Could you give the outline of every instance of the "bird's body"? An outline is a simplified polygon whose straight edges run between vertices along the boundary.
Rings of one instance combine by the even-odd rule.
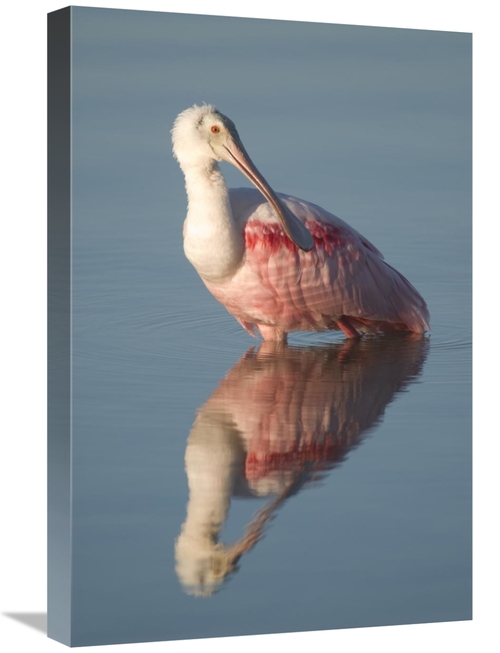
[[[186,110],[178,116],[173,131],[174,152],[185,175],[188,198],[188,211],[184,227],[184,251],[213,296],[221,302],[250,334],[259,331],[265,340],[285,341],[288,332],[308,330],[314,331],[341,330],[349,337],[382,331],[412,331],[421,334],[429,328],[427,307],[422,297],[402,275],[386,263],[378,250],[360,234],[346,223],[320,207],[294,197],[274,193],[252,163],[242,145],[233,123],[210,105]],[[240,169],[258,189],[241,188],[228,190],[217,164],[217,160],[227,160]]]

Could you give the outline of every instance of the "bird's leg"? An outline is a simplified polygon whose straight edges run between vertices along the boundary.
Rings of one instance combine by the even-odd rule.
[[[338,362],[342,364],[346,363],[352,359],[352,354],[356,351],[358,346],[359,346],[360,338],[349,338],[343,342],[342,347],[338,352],[337,357]]]
[[[269,358],[276,359],[274,358],[279,357],[287,351],[288,347],[286,342],[273,340],[266,340],[261,343],[259,348],[257,352],[257,360]]]
[[[286,344],[287,340],[287,333],[283,330],[278,327],[271,326],[267,325],[258,325],[258,328],[262,336],[265,341],[270,341],[278,344]]]
[[[343,316],[337,320],[337,324],[344,333],[348,338],[360,338],[360,335],[352,325],[347,317]]]

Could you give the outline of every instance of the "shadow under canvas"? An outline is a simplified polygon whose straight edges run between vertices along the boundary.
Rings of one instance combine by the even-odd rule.
[[[7,617],[14,619],[28,626],[45,634],[47,633],[47,613],[2,613]]]

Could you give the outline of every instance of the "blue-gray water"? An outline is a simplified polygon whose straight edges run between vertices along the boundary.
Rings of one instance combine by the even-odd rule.
[[[471,619],[471,36],[462,34],[76,8],[73,12],[73,498],[73,645],[81,645]],[[186,206],[183,177],[171,154],[169,131],[176,115],[191,104],[213,102],[236,123],[249,154],[274,189],[311,200],[343,218],[368,237],[426,298],[431,314],[432,336],[422,340],[400,337],[347,344],[340,334],[299,334],[292,337],[290,350],[275,356],[263,350],[208,293],[182,252],[182,227]],[[246,185],[246,179],[228,166],[223,170],[230,186]]]

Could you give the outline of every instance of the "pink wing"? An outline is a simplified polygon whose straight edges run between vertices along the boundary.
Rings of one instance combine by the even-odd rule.
[[[366,331],[388,328],[422,332],[429,328],[427,307],[423,299],[413,286],[398,272],[384,261],[380,252],[366,239],[346,223],[318,206],[283,194],[278,195],[307,227],[315,240],[315,248],[310,252],[303,252],[285,235],[270,206],[255,189],[231,189],[232,213],[241,221],[246,241],[245,265],[223,289],[209,288],[214,294],[241,323],[258,323],[266,314],[287,330],[308,329],[317,330],[337,328],[336,321],[345,315],[357,330]]]

